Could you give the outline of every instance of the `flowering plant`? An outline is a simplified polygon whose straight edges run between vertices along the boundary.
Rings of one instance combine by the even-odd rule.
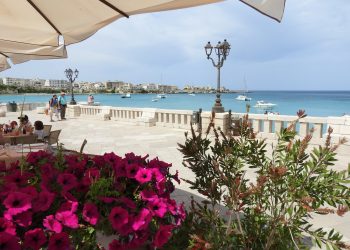
[[[0,243],[1,249],[47,249],[51,250],[74,249],[104,249],[96,241],[96,231],[106,235],[114,235],[113,241],[109,243],[109,249],[131,249],[146,245],[156,248],[161,248],[171,236],[172,230],[180,225],[184,219],[185,213],[182,205],[178,205],[169,195],[175,190],[172,180],[179,181],[177,175],[170,175],[169,170],[170,165],[156,158],[151,160],[129,153],[123,158],[111,153],[100,156],[90,156],[82,154],[64,154],[61,150],[56,154],[49,153],[42,151],[30,153],[22,163],[14,163],[7,170],[3,163],[0,167],[1,171],[0,184]]]

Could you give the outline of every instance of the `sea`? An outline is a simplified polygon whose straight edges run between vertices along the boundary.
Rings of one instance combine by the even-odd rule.
[[[350,91],[254,91],[247,94],[248,97],[252,98],[250,102],[240,101],[234,99],[239,95],[236,93],[222,93],[221,98],[225,111],[231,110],[233,112],[246,112],[246,104],[250,105],[250,113],[264,113],[265,110],[254,107],[257,101],[262,100],[277,105],[270,111],[284,115],[295,115],[298,110],[303,109],[310,116],[317,116],[321,117],[350,115]],[[185,94],[166,94],[166,98],[151,101],[158,96],[155,94],[131,94],[131,98],[121,98],[121,94],[94,94],[95,102],[99,102],[101,105],[121,107],[137,107],[185,110],[199,111],[200,107],[203,111],[210,111],[214,103],[216,98],[215,94],[197,94],[193,95]],[[52,95],[40,94],[19,94],[17,95],[0,95],[0,103],[17,102],[15,103],[30,102],[48,102]],[[87,102],[87,94],[76,94],[75,98],[77,102]],[[71,100],[68,94],[66,99]]]

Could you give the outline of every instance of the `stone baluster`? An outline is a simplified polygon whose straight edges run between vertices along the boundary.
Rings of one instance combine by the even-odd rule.
[[[321,123],[315,123],[314,125],[314,129],[313,138],[318,139],[318,138],[322,138],[323,126],[323,124]]]
[[[310,133],[310,126],[308,122],[304,122],[300,121],[299,132],[299,136],[303,138],[308,134]]]

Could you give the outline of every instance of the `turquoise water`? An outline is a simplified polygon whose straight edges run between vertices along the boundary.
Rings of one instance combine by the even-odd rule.
[[[273,111],[282,114],[289,115],[293,115],[300,109],[305,109],[308,115],[313,116],[340,116],[346,114],[350,114],[350,91],[255,91],[247,95],[252,98],[251,105],[251,113],[262,113],[264,112],[253,107],[258,99],[277,104]],[[154,94],[132,94],[130,98],[122,98],[116,94],[95,94],[95,102],[99,102],[103,105],[123,107],[145,107],[169,109],[192,110],[197,110],[200,108],[209,111],[213,105],[215,100],[215,94],[196,94],[194,97],[187,94],[168,94],[166,99],[160,99],[157,103],[151,100],[157,96]],[[222,103],[226,110],[230,109],[234,112],[245,112],[245,108],[246,102],[243,102],[235,100],[238,94],[231,93],[227,94],[222,94]],[[47,102],[52,95],[25,95],[25,102]],[[0,95],[0,103],[12,101],[19,103],[23,102],[24,95]],[[75,98],[78,101],[87,101],[87,95],[76,95]],[[69,101],[71,96],[67,96]]]

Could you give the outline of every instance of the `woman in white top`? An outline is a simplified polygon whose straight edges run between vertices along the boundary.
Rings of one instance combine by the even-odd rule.
[[[37,139],[39,140],[43,140],[46,135],[44,133],[44,127],[43,122],[38,120],[39,121],[35,121],[34,126],[34,130],[33,134],[36,134],[37,135]]]

